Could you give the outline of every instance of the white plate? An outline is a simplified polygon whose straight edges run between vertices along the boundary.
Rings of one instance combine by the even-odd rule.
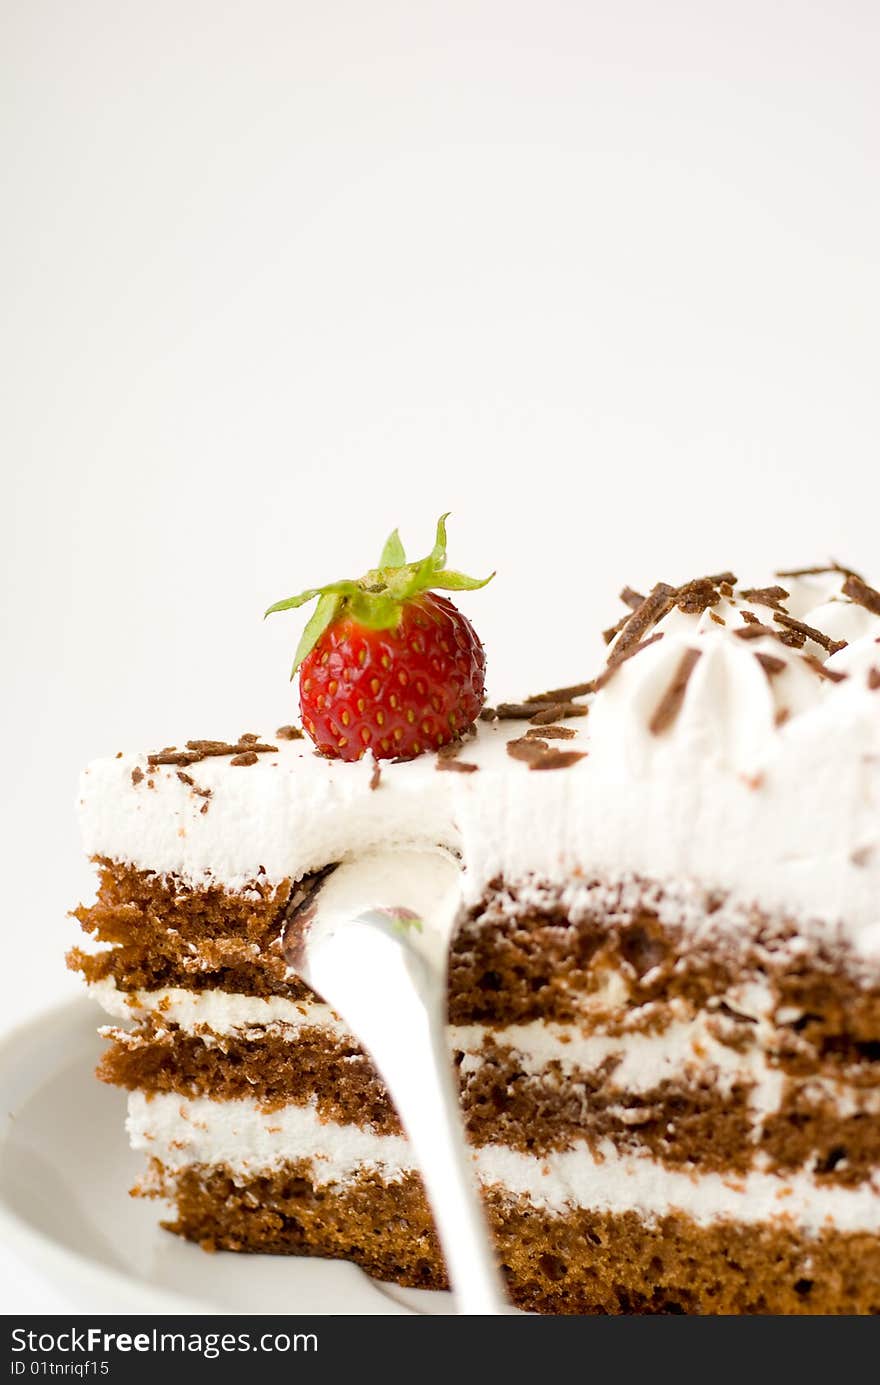
[[[347,1313],[352,1314],[451,1313],[452,1296],[379,1285],[355,1267],[344,1262],[277,1256],[210,1254],[158,1228],[163,1204],[129,1197],[128,1190],[142,1172],[143,1158],[129,1150],[124,1130],[125,1095],[97,1081],[92,1074],[102,1046],[95,1032],[101,1013],[89,1001],[79,1000],[48,1012],[14,1031],[0,1044],[0,1230],[5,1244],[35,1266],[77,1307],[93,1312],[210,1313]]]

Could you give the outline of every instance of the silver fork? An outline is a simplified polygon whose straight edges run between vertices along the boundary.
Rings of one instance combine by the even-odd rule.
[[[510,1311],[494,1256],[463,1134],[460,1110],[445,1034],[446,980],[446,917],[457,893],[458,865],[439,853],[404,853],[376,853],[362,861],[345,863],[323,879],[287,932],[285,953],[292,968],[338,1013],[371,1056],[388,1089],[415,1152],[430,1203],[459,1314],[499,1314]],[[394,904],[370,904],[392,877]]]

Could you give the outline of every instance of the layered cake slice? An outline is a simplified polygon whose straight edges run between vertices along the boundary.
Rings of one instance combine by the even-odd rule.
[[[461,861],[461,900],[449,934],[449,1038],[476,1175],[513,1300],[537,1312],[880,1312],[880,594],[847,569],[780,574],[771,586],[741,589],[731,573],[624,594],[625,615],[607,634],[608,660],[590,682],[483,711],[475,726],[428,728],[445,743],[410,757],[331,758],[315,726],[98,760],[84,772],[79,800],[85,848],[99,866],[98,900],[76,914],[94,944],[70,957],[115,1021],[99,1075],[129,1090],[128,1132],[148,1162],[139,1190],[171,1203],[170,1229],[209,1248],[343,1257],[401,1285],[444,1286],[444,1267],[412,1154],[380,1080],[352,1034],[297,978],[288,961],[308,900],[334,865],[380,850],[439,850]],[[398,651],[377,626],[356,659],[395,727]],[[345,687],[353,631],[320,668],[339,751],[363,728],[336,715],[329,683]],[[336,608],[305,660],[324,655],[323,634],[352,613]],[[481,697],[481,666],[468,684]]]

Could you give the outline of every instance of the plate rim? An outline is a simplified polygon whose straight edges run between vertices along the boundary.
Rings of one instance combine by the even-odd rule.
[[[0,1177],[0,1233],[5,1248],[63,1290],[73,1281],[94,1294],[100,1306],[84,1310],[74,1302],[68,1312],[127,1312],[171,1315],[254,1316],[252,1310],[237,1311],[174,1289],[157,1286],[125,1268],[108,1269],[96,1259],[61,1243],[20,1214],[11,1198],[9,1185]],[[34,1056],[51,1041],[51,1031],[82,1029],[89,1023],[95,1031],[95,1004],[82,994],[54,1004],[18,1021],[0,1037],[0,1084],[21,1070],[23,1057],[28,1051]],[[32,1058],[35,1066],[34,1081],[26,1083],[15,1101],[4,1103],[0,1125],[0,1159],[6,1151],[22,1104],[52,1072],[49,1058]],[[421,1315],[418,1309],[388,1295],[356,1266],[340,1261],[361,1274],[377,1300],[376,1316]],[[131,1301],[123,1308],[102,1306],[101,1299],[117,1305],[122,1294]],[[326,1316],[346,1315],[345,1310],[331,1306]],[[384,1313],[378,1305],[384,1300],[387,1306]]]

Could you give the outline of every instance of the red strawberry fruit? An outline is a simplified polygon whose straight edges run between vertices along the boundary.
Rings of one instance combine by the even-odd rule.
[[[316,598],[317,604],[298,645],[291,677],[300,672],[300,705],[304,725],[321,754],[351,762],[370,752],[378,759],[409,759],[458,739],[478,715],[484,702],[485,653],[472,625],[447,597],[436,594],[438,590],[475,590],[492,579],[474,579],[446,569],[446,514],[438,522],[434,548],[423,561],[408,564],[396,529],[385,544],[378,568],[356,581],[335,582],[274,604],[265,614],[298,607]]]

